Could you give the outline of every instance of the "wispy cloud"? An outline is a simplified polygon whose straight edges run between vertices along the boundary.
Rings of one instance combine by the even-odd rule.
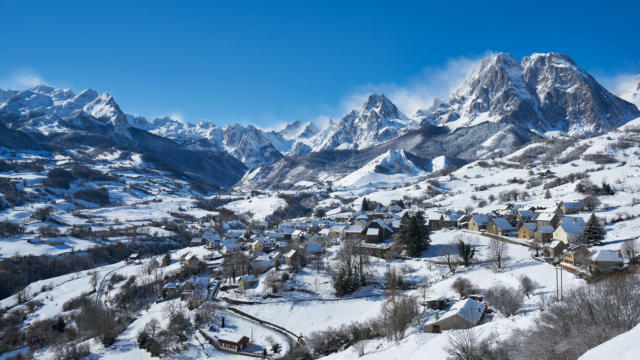
[[[26,67],[14,71],[5,76],[0,79],[0,88],[7,89],[18,90],[27,89],[38,85],[47,83],[41,75],[31,68]]]
[[[599,77],[599,80],[602,85],[610,91],[618,95],[622,95],[624,98],[624,93],[628,91],[637,84],[640,74],[623,73],[615,75]]]
[[[359,107],[371,93],[384,93],[405,114],[410,115],[419,109],[430,106],[435,98],[446,100],[450,93],[461,84],[472,70],[477,67],[482,59],[493,54],[491,51],[475,57],[460,57],[448,59],[442,66],[427,67],[418,74],[401,83],[396,82],[376,84],[366,84],[359,87],[344,97],[341,106],[344,111]]]

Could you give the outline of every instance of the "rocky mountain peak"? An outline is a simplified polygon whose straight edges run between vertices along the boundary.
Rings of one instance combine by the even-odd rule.
[[[446,103],[417,112],[417,117],[424,124],[437,124],[446,126],[452,130],[462,127],[474,126],[483,122],[501,122],[518,125],[539,133],[550,131],[561,131],[571,134],[597,134],[624,123],[640,115],[639,111],[603,88],[597,81],[565,54],[560,53],[532,54],[519,62],[510,54],[500,53],[493,56],[483,59],[480,64],[452,94]]]

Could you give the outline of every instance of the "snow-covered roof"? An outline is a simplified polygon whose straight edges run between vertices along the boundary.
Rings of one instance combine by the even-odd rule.
[[[268,231],[264,234],[267,236],[273,238],[277,238],[277,239],[285,237],[284,236],[284,234],[280,232],[272,231]]]
[[[474,324],[477,324],[480,320],[484,312],[485,308],[483,304],[475,300],[470,298],[463,300],[456,303],[444,314],[439,318],[442,319],[457,315],[461,317]]]
[[[297,251],[296,249],[293,249],[289,251],[285,254],[286,257],[290,257],[294,255]]]
[[[379,229],[377,228],[369,228],[367,231],[366,235],[371,236],[375,236],[379,235]]]
[[[219,341],[231,342],[232,343],[237,343],[241,342],[244,337],[245,339],[245,336],[238,334],[225,334],[225,338],[218,338]]]
[[[310,252],[314,253],[318,253],[322,252],[322,249],[323,247],[321,243],[310,242],[312,243],[307,243],[305,244],[305,248]]]
[[[569,234],[582,234],[583,232],[582,228],[579,226],[575,224],[569,223],[561,223],[556,230],[557,231],[561,229],[566,233]]]
[[[618,251],[614,250],[599,250],[592,256],[592,260],[594,261],[609,262],[618,262],[622,263],[623,259],[620,255]]]
[[[562,204],[565,209],[580,209],[581,207],[580,202],[563,202],[563,204]]]
[[[562,244],[565,244],[560,240],[555,240],[551,242],[544,245],[546,247],[551,248],[555,248]]]
[[[563,223],[574,224],[580,226],[585,226],[586,224],[583,218],[582,217],[562,216],[560,219],[560,223],[565,224]]]
[[[233,249],[240,248],[242,245],[240,243],[234,242],[229,242],[223,241],[223,247],[229,249]]]
[[[502,218],[494,218],[492,220],[500,230],[511,230],[515,229],[513,227],[506,219]]]
[[[551,212],[542,212],[538,214],[536,218],[537,221],[551,221],[556,215],[555,213]]]
[[[544,226],[540,226],[536,229],[541,233],[552,233],[554,232],[554,228],[552,226],[546,225],[542,225]]]
[[[248,274],[250,275],[245,275],[240,277],[240,280],[243,282],[253,282],[257,281],[257,279],[255,275],[254,275]]]
[[[334,225],[336,226],[332,226],[330,229],[331,232],[341,232],[345,230],[346,226],[344,225]]]
[[[216,240],[220,240],[221,239],[219,234],[214,230],[208,230],[203,233],[202,237],[210,241]]]
[[[363,227],[360,225],[353,225],[349,227],[345,230],[345,232],[350,233],[360,233],[363,231]]]
[[[486,225],[489,221],[489,216],[484,214],[474,214],[473,216],[472,214],[472,219],[479,225]]]
[[[367,226],[370,227],[373,223],[377,223],[380,227],[381,228],[387,229],[388,231],[393,232],[393,230],[382,220],[377,218],[377,219],[372,220]]]
[[[245,231],[243,230],[228,230],[227,232],[227,236],[229,237],[236,238],[241,237],[243,236]]]
[[[523,217],[531,219],[535,216],[534,215],[533,211],[529,210],[517,210],[520,216]]]
[[[457,213],[454,213],[450,214],[445,214],[443,215],[443,219],[446,221],[456,221],[462,217],[464,215],[462,214]]]

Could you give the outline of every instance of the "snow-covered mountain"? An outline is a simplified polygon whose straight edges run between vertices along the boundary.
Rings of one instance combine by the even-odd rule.
[[[359,109],[355,109],[346,114],[341,120],[333,124],[310,139],[310,144],[314,151],[333,149],[362,149],[377,145],[395,137],[403,130],[417,127],[417,123],[406,116],[383,94],[371,94]]]
[[[122,111],[111,95],[106,92],[99,94],[90,88],[77,94],[68,89],[58,89],[44,85],[39,85],[33,88],[22,91],[5,91],[0,97],[0,112],[31,118],[37,120],[24,126],[33,131],[45,134],[63,130],[66,126],[62,120],[66,118],[68,125],[80,127],[84,125],[79,119],[90,117],[112,126],[115,132],[124,136],[128,136],[127,128],[128,126],[127,117]]]
[[[0,106],[0,146],[17,150],[37,149],[75,152],[82,148],[90,147],[116,148],[137,153],[145,158],[145,162],[151,166],[170,171],[178,176],[215,185],[228,187],[234,184],[243,174],[246,168],[242,163],[223,151],[207,146],[201,148],[189,147],[165,137],[157,136],[146,131],[154,126],[143,118],[128,116],[124,113],[111,95],[107,93],[100,94],[90,88],[77,94],[67,89],[56,89],[48,86],[40,85],[30,89],[21,91],[2,91]],[[252,150],[264,155],[257,148]],[[129,120],[139,128],[132,127]]]
[[[313,123],[307,122],[295,121],[295,122],[288,124],[282,129],[278,133],[283,139],[290,140],[301,140],[308,139],[317,134],[319,130]]]
[[[262,130],[252,125],[244,126],[237,124],[220,127],[210,122],[201,122],[197,124],[192,124],[172,118],[166,117],[157,119],[151,122],[137,120],[135,126],[157,135],[171,139],[188,147],[221,151],[225,151],[243,162],[247,167],[252,168],[274,162],[282,158],[284,153],[291,150],[294,140],[284,138],[278,132]]]
[[[390,149],[390,150],[372,160],[359,169],[333,183],[337,186],[352,187],[364,186],[370,184],[377,186],[384,184],[404,182],[426,175],[427,171],[415,165],[412,161],[408,159],[403,149]]]
[[[618,92],[617,95],[621,98],[636,105],[636,107],[640,108],[640,75],[636,75],[634,79],[626,84],[626,88]]]
[[[560,53],[534,54],[525,58],[520,62],[510,54],[501,53],[484,60],[450,96],[445,103],[435,104],[431,108],[418,111],[415,116],[425,124],[435,124],[445,126],[453,130],[463,127],[473,126],[484,122],[502,122],[518,125],[542,134],[549,131],[558,131],[580,135],[599,134],[639,116],[640,112],[636,107],[610,93],[568,56]]]

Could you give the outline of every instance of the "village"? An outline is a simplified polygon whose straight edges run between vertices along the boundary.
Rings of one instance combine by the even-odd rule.
[[[311,298],[324,296],[310,288],[295,288],[292,281],[286,282],[298,273],[314,273],[336,264],[336,252],[347,243],[351,244],[354,258],[362,255],[389,262],[411,259],[404,250],[398,250],[398,234],[402,231],[403,215],[412,216],[421,210],[413,208],[405,208],[400,200],[389,206],[373,205],[365,198],[363,207],[372,206],[372,210],[342,208],[340,212],[318,218],[312,217],[283,222],[271,229],[256,226],[246,227],[240,222],[233,222],[234,227],[221,234],[211,228],[191,240],[190,247],[182,250],[179,259],[181,266],[192,270],[192,275],[183,281],[171,281],[163,285],[159,301],[178,299],[194,310],[208,303],[249,306],[274,299],[286,299],[294,302],[300,295],[282,295],[288,293],[301,293]],[[479,237],[480,241],[514,245],[527,250],[531,258],[584,279],[625,270],[626,263],[621,250],[599,249],[605,234],[601,220],[594,216],[586,222],[582,216],[589,216],[579,202],[561,202],[553,209],[526,209],[510,204],[501,209],[484,214],[466,214],[461,211],[429,211],[424,224],[432,235],[452,231]],[[459,299],[439,297],[434,298],[424,297],[419,305],[424,307],[421,323],[424,332],[439,332],[447,330],[469,328],[490,320],[495,309],[483,301],[483,295],[461,291]],[[259,357],[279,356],[281,345],[255,343],[251,333],[224,330],[224,315],[210,328],[197,330],[200,335],[220,351]],[[283,348],[290,350],[304,342],[303,337],[277,325],[261,322],[261,326],[267,326],[290,338],[297,337]],[[435,255],[441,258],[455,257],[454,262],[463,262],[455,243],[444,246]],[[389,292],[390,284],[380,284],[380,290],[374,290],[371,296],[383,296]],[[470,247],[478,246],[477,242],[469,242]]]

